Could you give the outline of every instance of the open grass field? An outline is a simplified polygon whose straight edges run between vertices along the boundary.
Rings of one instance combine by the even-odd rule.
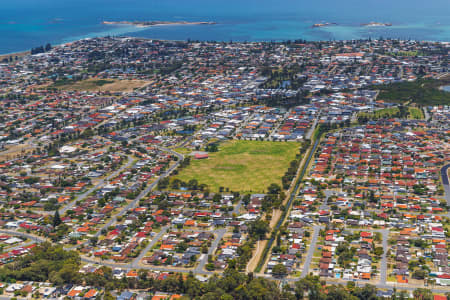
[[[380,109],[370,113],[364,112],[359,113],[358,116],[358,117],[362,117],[364,116],[370,119],[374,119],[375,120],[383,118],[387,118],[394,117],[398,115],[400,111],[397,107],[392,107],[394,108],[388,108]]]
[[[32,152],[35,148],[35,147],[28,144],[17,144],[19,145],[14,145],[6,146],[4,150],[0,152],[0,162],[2,162],[6,160],[9,160],[18,156],[23,156],[28,153]]]
[[[49,87],[56,88],[62,90],[87,91],[100,91],[123,92],[130,92],[137,88],[143,87],[149,83],[148,81],[140,80],[128,80],[106,79],[89,79],[85,80],[72,82],[68,81],[57,82]]]
[[[241,141],[235,140],[225,142],[219,145],[219,151],[214,153],[209,153],[209,158],[202,160],[191,159],[191,164],[174,177],[186,182],[192,179],[196,179],[199,183],[208,185],[209,189],[214,192],[219,190],[219,187],[229,188],[230,190],[244,192],[266,192],[268,186],[272,183],[278,183],[281,187],[281,178],[286,171],[290,163],[295,157],[299,150],[300,144],[288,142],[248,141]]]
[[[413,107],[409,107],[408,109],[409,111],[409,115],[407,116],[411,119],[424,119],[424,115],[421,109],[419,108]]]

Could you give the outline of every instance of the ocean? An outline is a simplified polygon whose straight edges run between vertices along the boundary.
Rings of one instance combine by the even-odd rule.
[[[3,2],[0,7],[0,54],[22,51],[48,43],[59,44],[90,37],[103,36],[130,36],[171,40],[234,41],[274,41],[304,39],[312,41],[323,40],[342,40],[376,38],[391,38],[423,40],[450,41],[450,0],[351,0],[230,0],[224,1],[212,0],[59,0],[16,0]],[[159,26],[146,28],[124,25],[104,25],[101,21],[215,21],[216,25],[189,25]],[[393,23],[388,27],[365,27],[360,25],[369,22]],[[324,22],[336,23],[336,25],[312,29],[312,24]]]

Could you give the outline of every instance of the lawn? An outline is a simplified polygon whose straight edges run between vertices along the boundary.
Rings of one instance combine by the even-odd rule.
[[[272,183],[278,183],[281,187],[281,178],[286,171],[290,163],[299,151],[300,144],[292,142],[245,141],[240,141],[235,140],[225,142],[219,145],[219,151],[214,153],[209,153],[209,159],[199,160],[192,159],[190,165],[186,168],[180,171],[176,178],[186,182],[192,179],[196,179],[199,184],[206,184],[212,192],[218,191],[220,187],[228,188],[233,191],[248,192],[265,192],[268,186]]]

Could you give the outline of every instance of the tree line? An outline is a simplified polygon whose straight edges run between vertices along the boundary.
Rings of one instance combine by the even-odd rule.
[[[31,51],[30,51],[32,55],[35,54],[44,53],[49,51],[53,48],[52,47],[50,43],[48,43],[44,46],[42,45],[31,49]]]
[[[111,294],[112,290],[138,289],[152,293],[157,292],[177,293],[183,295],[182,299],[200,299],[205,300],[230,299],[286,299],[333,300],[337,299],[348,300],[374,300],[383,298],[377,296],[377,288],[368,284],[363,287],[357,287],[354,282],[349,282],[346,286],[340,285],[328,285],[317,276],[309,275],[291,284],[279,286],[276,281],[254,276],[253,272],[245,274],[238,271],[236,262],[232,260],[222,275],[214,274],[205,282],[201,282],[191,273],[186,275],[180,274],[171,274],[163,279],[156,279],[146,270],[138,270],[138,278],[124,278],[119,279],[113,276],[112,268],[104,266],[91,273],[80,273],[81,261],[78,253],[74,251],[64,251],[61,245],[52,245],[48,243],[44,243],[32,249],[30,254],[18,258],[13,262],[0,268],[0,281],[12,283],[18,280],[25,281],[50,282],[58,286],[66,284],[79,284],[98,288],[104,291],[103,299],[114,299]],[[433,300],[432,292],[426,289],[416,289],[413,293],[414,299]],[[409,299],[405,292],[398,295],[393,295],[391,299]]]

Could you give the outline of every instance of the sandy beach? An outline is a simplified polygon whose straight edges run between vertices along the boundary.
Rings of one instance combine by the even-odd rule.
[[[30,54],[30,51],[21,51],[23,52],[18,52],[5,54],[1,54],[0,57],[0,61],[1,61],[6,58],[13,57],[13,59],[17,56],[18,58],[19,56],[19,58]]]

